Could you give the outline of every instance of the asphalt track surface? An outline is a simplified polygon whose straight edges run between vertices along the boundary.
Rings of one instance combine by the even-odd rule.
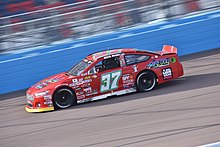
[[[191,147],[220,141],[220,49],[210,51],[183,57],[181,58],[185,71],[185,75],[181,78],[161,85],[151,92],[143,93],[135,93],[118,97],[114,97],[104,100],[83,104],[64,110],[42,113],[28,113],[24,111],[25,100],[24,91],[15,92],[10,94],[0,95],[0,147],[34,147],[38,146],[47,147],[91,147],[106,147],[110,146],[135,147],[141,146],[148,147]]]

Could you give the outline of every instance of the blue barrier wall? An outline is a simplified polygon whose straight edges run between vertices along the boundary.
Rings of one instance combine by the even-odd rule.
[[[29,87],[41,79],[60,72],[65,71],[72,67],[77,62],[90,53],[105,49],[125,47],[153,50],[161,50],[162,46],[166,44],[177,46],[179,55],[184,55],[220,47],[220,11],[216,11],[200,15],[180,19],[149,26],[143,26],[138,28],[119,30],[118,32],[97,36],[91,38],[83,39],[69,43],[49,46],[40,48],[40,49],[21,53],[2,55],[0,57],[0,73],[1,79],[0,94],[18,90],[24,89]]]

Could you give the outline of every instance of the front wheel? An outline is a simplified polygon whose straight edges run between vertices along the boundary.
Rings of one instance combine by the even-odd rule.
[[[156,79],[155,75],[151,72],[147,71],[140,73],[137,78],[136,83],[136,84],[138,91],[145,92],[152,90],[156,85]]]
[[[72,90],[71,90],[67,88],[63,88],[58,90],[57,90],[54,95],[54,105],[56,109],[62,109],[67,108],[71,106],[75,103],[75,95]]]

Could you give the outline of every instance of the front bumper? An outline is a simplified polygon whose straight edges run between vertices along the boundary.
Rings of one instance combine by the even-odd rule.
[[[26,105],[25,110],[28,112],[42,112],[53,111],[54,109],[54,107],[38,108],[31,108],[27,106]]]
[[[50,95],[50,97],[43,97],[45,96],[41,97],[35,98],[30,99],[30,94],[29,97],[27,95],[27,103],[25,107],[25,110],[28,112],[38,112],[53,111],[54,109],[53,103]]]

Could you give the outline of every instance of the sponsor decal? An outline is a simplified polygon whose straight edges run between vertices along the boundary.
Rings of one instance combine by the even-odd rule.
[[[42,82],[37,83],[35,87],[37,89],[41,89],[47,86],[48,84],[53,83],[54,83],[58,82],[63,79],[60,78],[53,78],[46,80]]]
[[[132,67],[134,70],[135,73],[136,71],[137,73],[138,69],[137,65],[132,65]]]
[[[85,93],[82,91],[78,92],[76,92],[76,96],[83,95]]]
[[[133,76],[129,74],[126,74],[122,76],[122,78],[123,82],[128,80],[133,79]]]
[[[122,84],[133,83],[134,83],[134,79],[130,79],[122,82],[124,83]]]
[[[88,78],[85,79],[82,78],[78,79],[72,79],[72,82],[74,82],[68,85],[75,88],[78,86],[82,86],[83,87],[87,85],[91,82],[92,82],[92,78],[86,79]],[[90,76],[89,75],[89,77],[90,77]],[[84,84],[86,85],[83,85]]]
[[[89,83],[92,82],[92,79],[88,79],[81,82],[85,83]]]
[[[93,90],[92,93],[87,93],[86,96],[90,96],[93,95],[98,94],[97,90]]]
[[[97,59],[103,57],[114,54],[118,54],[121,53],[121,49],[116,49],[118,50],[109,50],[96,53],[92,55],[93,57],[93,59]]]
[[[52,104],[52,101],[46,101],[45,100],[44,105],[47,105]]]
[[[126,74],[122,76],[123,86],[125,88],[129,88],[134,87],[134,81],[133,76],[129,74]]]
[[[37,89],[42,89],[42,88],[47,86],[47,84],[42,82],[38,83],[35,87]]]
[[[55,83],[61,80],[60,78],[53,78],[48,80],[44,81],[47,83]]]
[[[105,56],[104,59],[108,59],[114,57],[120,56],[120,54],[112,54],[114,55]]]
[[[85,95],[80,95],[76,97],[78,98],[76,99],[81,99],[85,98]]]
[[[164,68],[166,69],[162,69],[162,73],[163,77],[164,80],[171,79],[172,79],[172,74],[173,76],[171,68]]]
[[[174,57],[170,58],[170,62],[173,63],[177,62],[176,61],[176,59],[177,58]]]
[[[91,76],[87,76],[83,78],[85,79],[83,80],[91,79]]]
[[[112,57],[110,56],[105,56],[104,59],[108,59]]]
[[[121,66],[126,66],[126,63],[124,58],[124,54],[122,54],[119,58],[119,59]]]
[[[126,74],[122,76],[122,80],[125,81],[129,79],[130,79],[130,74]]]
[[[126,83],[122,85],[124,86],[122,87],[126,88],[130,88],[134,87],[134,83]]]
[[[42,97],[46,95],[49,95],[47,94],[51,91],[48,90],[46,91],[44,91],[37,93],[34,94],[35,97]]]
[[[68,85],[71,87],[76,88],[80,87],[79,86],[75,84],[77,83],[72,83]]]
[[[107,98],[108,96],[117,95],[122,95],[127,93],[131,93],[137,91],[136,88],[128,88],[130,89],[125,89],[120,91],[109,93],[97,96],[90,98],[79,100],[77,100],[77,103],[82,103],[92,101],[103,99]]]
[[[175,63],[176,62],[176,58],[174,57],[170,58],[163,58],[155,60],[154,60],[146,66],[149,68],[159,68],[165,66],[167,66],[171,63]]]
[[[148,68],[157,68],[169,65],[169,59],[167,58],[164,58],[156,60],[152,61],[149,65],[148,63]]]
[[[85,83],[79,86],[82,88],[90,86],[90,83]]]
[[[84,91],[86,96],[90,96],[98,93],[99,92],[95,89],[90,88],[92,87],[87,87],[82,90]]]
[[[88,88],[84,88],[83,91],[88,94],[88,93],[92,93],[92,88],[90,87],[86,87]]]
[[[44,100],[49,100],[53,97],[50,95],[45,95],[44,98]]]
[[[77,88],[74,90],[79,91],[83,90],[81,89],[83,88]]]
[[[112,55],[112,57],[116,57],[121,55],[119,54],[116,54]]]
[[[72,79],[73,84],[74,83],[77,83],[78,81],[78,79]]]

